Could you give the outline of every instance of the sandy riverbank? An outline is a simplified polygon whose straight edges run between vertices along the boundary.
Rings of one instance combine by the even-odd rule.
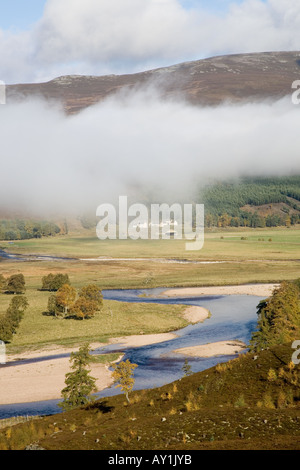
[[[233,341],[223,341],[201,345],[177,349],[172,352],[177,353],[192,357],[211,357],[221,355],[233,355],[239,353],[244,350],[247,346],[240,341],[232,340]]]
[[[50,358],[44,361],[31,363],[18,364],[11,367],[0,366],[0,404],[10,404],[49,400],[61,398],[61,391],[65,385],[65,374],[71,371],[69,357],[61,358]],[[136,335],[113,338],[109,341],[109,344],[120,344],[125,347],[137,347],[149,344],[170,340],[177,336],[172,333],[145,335]],[[46,356],[57,356],[63,354],[70,354],[71,352],[78,351],[78,348],[67,348],[59,347],[55,345],[38,351],[33,351],[16,355],[11,355],[7,356],[7,364],[17,361],[38,358]],[[96,379],[96,385],[99,391],[111,386],[113,382],[110,371],[107,365],[103,364],[90,364],[91,375]],[[106,344],[100,343],[94,343],[90,345],[91,350],[106,346]],[[121,360],[121,354],[119,360]]]
[[[110,344],[119,344],[123,347],[139,347],[143,346],[157,343],[171,340],[177,337],[175,333],[162,333],[160,334],[136,335],[118,337],[110,340]]]
[[[65,377],[66,373],[70,372],[70,364],[69,357],[60,358],[50,357],[70,353],[79,349],[77,348],[68,348],[55,345],[36,351],[31,351],[7,356],[7,363],[42,357],[49,356],[49,359],[39,362],[19,364],[12,367],[0,367],[0,404],[10,404],[49,400],[61,398],[61,391],[65,385]],[[111,338],[108,344],[119,344],[125,347],[138,347],[171,340],[177,337],[175,333],[163,333],[159,334],[135,335]],[[103,364],[91,364],[91,375],[96,378],[96,384],[99,392],[113,384],[110,372],[107,365]],[[207,309],[196,306],[186,307],[183,313],[184,318],[190,323],[201,322],[208,318],[210,313]],[[107,344],[101,343],[92,343],[90,346],[91,350],[107,346]]]
[[[181,297],[215,295],[250,295],[262,297],[269,297],[272,293],[275,288],[278,287],[278,284],[249,284],[247,285],[219,286],[199,287],[176,288],[172,289],[167,289],[160,294],[163,297]]]
[[[61,391],[65,386],[65,374],[71,371],[70,368],[69,358],[61,358],[44,361],[37,363],[18,365],[11,367],[0,367],[1,384],[0,393],[0,404],[6,404],[23,403],[48,400],[57,399],[61,399]],[[112,384],[111,374],[106,365],[102,364],[94,364],[90,367],[92,376],[96,379],[96,383],[98,390],[102,390]]]
[[[206,308],[198,306],[192,306],[190,307],[189,307],[185,310],[183,315],[186,320],[190,323],[192,324],[200,322],[202,322],[210,316],[210,313]]]

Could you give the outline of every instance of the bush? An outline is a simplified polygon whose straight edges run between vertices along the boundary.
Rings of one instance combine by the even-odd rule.
[[[242,395],[241,394],[235,402],[234,405],[236,407],[245,407],[246,403],[245,402],[244,396]]]
[[[277,377],[277,375],[274,369],[270,368],[268,372],[267,380],[271,382],[276,381]]]
[[[263,397],[263,402],[262,402],[264,407],[270,409],[275,409],[275,406],[274,401],[270,393],[265,393]]]

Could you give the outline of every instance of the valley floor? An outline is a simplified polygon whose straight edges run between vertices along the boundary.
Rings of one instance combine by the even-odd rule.
[[[7,355],[7,366],[1,366],[1,376],[0,401],[1,405],[58,399],[61,397],[61,391],[64,387],[65,375],[70,371],[69,354],[78,349],[54,346],[30,352],[24,352],[17,355]],[[162,296],[195,295],[246,295],[270,296],[276,284],[254,284],[252,285],[169,289],[164,292]],[[204,345],[200,347],[188,348],[176,352],[190,356],[206,357],[218,355],[234,354],[244,349],[245,345],[227,341]],[[158,334],[149,334],[125,336],[109,339],[110,344],[121,344],[125,347],[137,347],[173,339],[176,335],[172,333],[162,333]],[[91,375],[96,378],[98,392],[114,384],[107,364],[97,363],[91,365]],[[201,307],[188,307],[183,314],[184,318],[190,323],[204,321],[210,313]],[[46,356],[50,359],[39,362],[28,362],[28,360]],[[90,344],[92,350],[106,345],[101,343]],[[20,362],[15,365],[10,365],[16,361]],[[65,355],[67,357],[54,357]]]
[[[0,403],[3,405],[57,399],[61,398],[61,391],[64,387],[65,375],[70,371],[69,354],[79,349],[77,348],[67,348],[53,345],[53,346],[30,352],[25,352],[15,355],[8,355],[7,360],[7,366],[1,366],[1,374]],[[109,344],[120,344],[124,347],[137,347],[170,340],[177,336],[173,333],[162,333],[158,334],[135,335],[110,338]],[[96,380],[96,384],[99,391],[111,386],[113,383],[109,369],[108,364],[96,363],[91,363],[91,374]],[[191,323],[202,321],[208,317],[209,313],[206,309],[197,306],[187,308],[182,315]],[[108,345],[104,343],[94,343],[89,345],[92,350],[106,346]],[[49,358],[40,362],[29,362],[27,361],[50,356]],[[58,357],[63,355],[67,357]],[[13,365],[14,362],[19,364]]]

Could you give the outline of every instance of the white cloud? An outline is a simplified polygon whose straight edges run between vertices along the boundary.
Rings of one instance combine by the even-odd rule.
[[[122,2],[114,0],[87,0],[83,2],[79,0],[49,0],[46,8],[44,17],[37,27],[36,36],[38,38],[37,59],[51,62],[68,58],[71,61],[83,60],[120,61],[124,57],[128,60],[143,60],[150,56],[159,56],[169,49],[176,47],[172,43],[177,34],[181,38],[189,26],[190,17],[176,0],[122,0]]]
[[[8,82],[32,81],[45,80],[66,73],[97,74],[131,72],[219,54],[279,50],[298,50],[300,42],[300,5],[298,0],[245,0],[240,3],[230,2],[227,10],[216,11],[205,8],[201,2],[194,2],[192,8],[186,9],[179,0],[80,0],[48,0],[41,20],[35,24],[31,31],[13,34],[0,31],[0,78]]]
[[[299,108],[288,99],[274,103],[246,104],[237,106],[225,105],[214,108],[196,108],[183,103],[160,101],[152,95],[140,91],[121,100],[111,99],[92,107],[73,117],[67,117],[59,110],[38,101],[0,107],[0,134],[2,166],[0,176],[0,201],[7,207],[35,209],[43,213],[50,210],[72,210],[79,212],[85,208],[93,212],[103,202],[113,203],[119,195],[127,194],[131,187],[138,186],[146,192],[154,191],[157,198],[163,202],[167,199],[190,201],[191,193],[201,184],[212,178],[238,177],[244,174],[267,175],[277,175],[300,171],[299,154],[300,143],[299,124]]]

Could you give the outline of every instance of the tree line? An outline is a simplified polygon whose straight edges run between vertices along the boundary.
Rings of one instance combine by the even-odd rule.
[[[90,284],[81,288],[77,293],[76,289],[71,285],[68,275],[59,273],[55,275],[49,274],[42,278],[42,286],[41,290],[46,290],[51,292],[55,292],[55,294],[51,294],[48,300],[48,307],[47,314],[57,317],[67,318],[86,319],[92,318],[96,313],[100,311],[103,304],[103,298],[101,290],[96,284]]]
[[[19,325],[28,306],[28,299],[23,295],[26,289],[25,286],[25,279],[23,274],[15,274],[6,279],[1,273],[0,278],[0,292],[10,295],[18,294],[12,298],[5,314],[0,315],[0,339],[4,342],[8,342],[12,340],[13,336],[16,332]]]
[[[2,219],[0,222],[0,240],[19,240],[45,237],[54,236],[61,233],[61,228],[56,224],[52,222],[46,221],[34,221],[30,220],[16,219],[10,220]]]
[[[261,350],[274,345],[287,343],[300,339],[300,279],[293,281],[285,281],[281,283],[279,287],[275,289],[272,295],[267,299],[260,302],[257,309],[258,319],[257,331],[253,332],[250,344],[250,349],[254,352]]]
[[[294,214],[284,213],[280,215],[278,214],[269,214],[265,217],[257,212],[252,213],[247,211],[240,211],[238,216],[231,216],[227,213],[215,214],[209,212],[205,214],[205,227],[247,227],[254,228],[277,227],[282,226],[289,227],[300,223],[300,214]]]
[[[51,294],[48,299],[47,310],[46,314],[66,319],[70,318],[82,320],[91,318],[102,309],[103,302],[102,290],[95,284],[91,284],[84,286],[77,291],[71,284],[68,274],[59,273],[55,274],[50,273],[42,278],[41,291],[49,291]],[[24,294],[26,290],[25,279],[23,273],[10,275],[7,279],[0,273],[0,293],[10,295],[16,295],[11,301],[7,310],[4,314],[0,315],[0,340],[7,342],[11,341],[28,306],[28,301]]]
[[[238,181],[221,182],[209,185],[200,192],[198,200],[205,205],[205,226],[210,227],[214,226],[219,227],[238,226],[261,227],[288,226],[300,223],[300,176],[293,177],[263,178],[242,178]],[[279,214],[275,214],[271,207],[271,214],[263,215],[255,210],[251,212],[244,209],[247,204],[253,207],[263,206],[267,204],[271,206],[279,203],[283,203]]]

